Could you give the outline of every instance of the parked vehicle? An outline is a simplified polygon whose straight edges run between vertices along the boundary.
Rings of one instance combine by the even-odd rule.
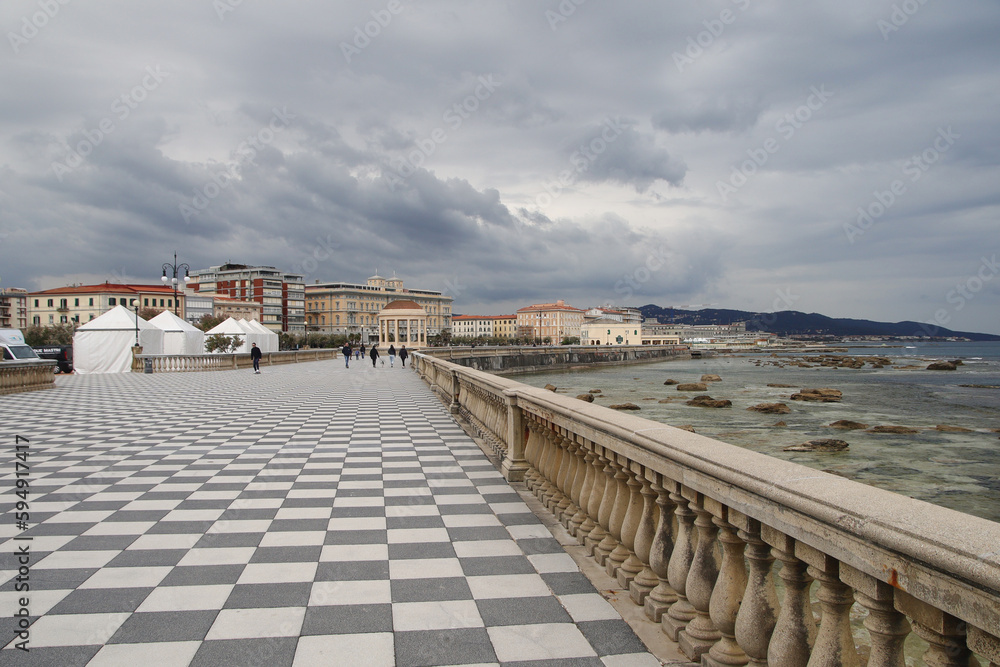
[[[39,358],[32,348],[25,343],[23,335],[21,331],[17,329],[0,329],[0,350],[2,350],[2,357],[4,361],[28,361],[39,360]]]
[[[39,347],[32,348],[40,359],[49,359],[57,361],[56,373],[71,373],[73,370],[73,349],[72,345],[55,345],[51,346]]]

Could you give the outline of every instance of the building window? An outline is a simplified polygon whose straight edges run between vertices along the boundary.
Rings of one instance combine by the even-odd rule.
[[[47,302],[47,306],[51,308],[54,304],[53,299],[48,299]]]
[[[33,324],[36,325],[40,325],[40,317],[36,315],[33,318]],[[37,304],[37,299],[36,301],[36,306]]]
[[[34,302],[34,307],[39,307],[39,299],[35,299]]]
[[[164,307],[164,299],[160,299],[160,307]]]
[[[144,298],[144,306],[148,307],[149,305],[149,300],[148,298]]]
[[[92,297],[90,298],[89,299],[89,306],[93,306],[94,305],[94,301]]]
[[[79,302],[79,298],[75,298],[74,301],[74,305],[75,307],[79,307],[80,303]]]
[[[65,324],[68,322],[67,317],[68,316],[62,315],[64,316],[60,316],[60,324]]]
[[[54,316],[50,314],[48,317],[49,317],[49,323],[50,325],[54,323]]]
[[[110,297],[109,300],[109,305],[113,306],[116,305],[116,298],[114,297]]]

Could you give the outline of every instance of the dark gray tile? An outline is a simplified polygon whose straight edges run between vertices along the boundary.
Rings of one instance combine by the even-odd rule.
[[[556,539],[551,538],[533,538],[516,540],[518,545],[526,555],[550,553],[562,553],[565,551]]]
[[[457,556],[451,542],[429,542],[427,543],[414,543],[392,544],[388,545],[389,555],[390,560],[418,559],[433,558],[453,558]]]
[[[620,619],[589,621],[576,623],[578,627],[600,656],[627,654],[647,651],[647,649],[624,620]]]
[[[277,508],[236,508],[227,509],[219,518],[218,521],[235,520],[264,520],[273,519],[277,512]]]
[[[287,607],[305,607],[308,603],[312,582],[295,582],[293,583],[247,584],[235,585],[223,608],[264,608]]]
[[[491,557],[461,558],[460,562],[465,576],[507,575],[512,574],[535,574],[536,570],[527,558],[523,556],[495,556]]]
[[[387,528],[392,529],[406,529],[429,528],[435,528],[444,527],[444,522],[440,515],[433,515],[431,516],[390,517],[386,519]]]
[[[469,504],[454,504],[442,505],[438,507],[440,515],[459,515],[480,514],[489,515],[494,514],[492,510],[487,504],[481,503],[473,503]]]
[[[389,580],[389,561],[341,561],[339,562],[319,562],[314,580],[319,581],[381,580]]]
[[[322,546],[296,546],[274,547],[258,547],[251,559],[250,563],[291,563],[314,562],[318,561],[322,550]]]
[[[564,595],[590,593],[596,592],[596,588],[585,575],[580,572],[567,573],[558,572],[556,573],[545,573],[540,575],[555,595]]]
[[[510,540],[510,533],[502,526],[486,526],[484,527],[468,527],[448,528],[448,533],[452,541],[493,540]]]
[[[306,635],[345,634],[383,632],[392,632],[392,609],[390,604],[360,604],[356,605],[317,606],[307,608],[301,634]]]
[[[195,545],[195,548],[249,547],[254,547],[258,546],[265,533],[211,533],[202,536]]]
[[[426,496],[386,496],[383,503],[387,506],[410,506],[435,505],[433,496],[428,495]]]
[[[273,520],[268,527],[268,532],[284,532],[293,531],[298,532],[325,531],[330,523],[327,519],[288,519],[284,520]]]
[[[398,580],[391,580],[391,598],[393,602],[415,602],[453,600],[468,600],[473,599],[466,578],[453,577],[455,578],[441,578]]]
[[[142,567],[165,566],[174,566],[188,553],[186,549],[144,549],[140,550],[128,550],[124,551],[109,562],[106,567]]]
[[[498,661],[487,632],[484,628],[463,628],[457,629],[410,632],[397,632],[394,636],[397,667],[420,667],[452,664],[489,663]]]
[[[183,534],[206,533],[215,521],[159,521],[147,531],[147,534]]]
[[[543,525],[536,515],[532,513],[510,513],[506,514],[497,514],[498,520],[505,526],[538,525]]]
[[[544,660],[518,661],[507,662],[503,663],[504,667],[605,667],[604,663],[600,658],[592,657],[576,657],[570,658]],[[683,663],[692,665],[695,663]]]
[[[70,593],[49,611],[47,615],[133,612],[152,591],[152,587],[142,588],[108,589],[77,589]]]
[[[31,649],[27,652],[17,650],[15,655],[7,656],[19,667],[51,667],[55,665],[62,667],[84,667],[102,647],[98,645],[61,647],[34,647],[29,645]],[[8,649],[5,653],[12,653]]]
[[[105,519],[104,522],[140,522],[159,521],[168,514],[170,510],[119,510]]]
[[[485,599],[476,601],[481,617],[487,627],[507,625],[554,623],[572,622],[572,619],[556,598],[549,596],[543,597]]]
[[[234,565],[216,565],[175,567],[161,582],[159,586],[213,585],[211,584],[236,584],[246,565],[236,564]]]
[[[204,499],[202,500],[185,500],[176,506],[175,510],[189,510],[212,509],[226,509],[234,502],[230,499]]]
[[[331,545],[336,544],[340,545],[355,544],[383,544],[387,543],[387,530],[345,530],[343,531],[328,531],[324,541],[324,545]]]
[[[189,610],[174,612],[149,612],[133,613],[110,639],[108,644],[131,643],[145,643],[187,641],[200,641],[204,639],[218,614],[218,610],[193,611]]]
[[[366,517],[379,518],[385,517],[385,511],[384,506],[373,506],[369,507],[332,507],[331,518],[364,518]]]
[[[99,568],[60,568],[46,569],[32,568],[30,575],[30,582],[31,590],[52,590],[75,589],[96,572]],[[4,586],[4,590],[13,590],[13,580]]]
[[[72,540],[59,549],[61,551],[102,551],[123,550],[138,539],[139,535],[100,535],[98,536],[81,536]]]
[[[71,523],[43,523],[34,525],[26,531],[20,534],[26,536],[55,536],[80,535],[97,524],[94,522],[88,522],[84,523],[75,522]]]

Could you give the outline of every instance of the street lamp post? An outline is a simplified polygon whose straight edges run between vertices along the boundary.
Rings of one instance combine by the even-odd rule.
[[[167,263],[163,264],[162,269],[163,271],[161,279],[164,284],[172,284],[174,293],[174,314],[178,316],[178,273],[182,268],[184,272],[183,279],[185,284],[190,280],[189,273],[189,265],[185,263],[178,265],[176,252],[175,251],[173,264]],[[172,272],[172,276],[168,277],[168,270]]]

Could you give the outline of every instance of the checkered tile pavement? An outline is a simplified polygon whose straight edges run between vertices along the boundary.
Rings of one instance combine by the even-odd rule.
[[[1,397],[3,461],[0,465],[0,583],[0,665],[95,665],[269,665],[660,665],[420,379],[409,371],[330,361],[239,371],[155,375],[57,376],[57,389]],[[30,439],[30,528],[18,531],[14,521],[14,435]],[[30,653],[15,649],[18,599],[29,598]],[[29,593],[15,591],[18,545],[31,548]]]

